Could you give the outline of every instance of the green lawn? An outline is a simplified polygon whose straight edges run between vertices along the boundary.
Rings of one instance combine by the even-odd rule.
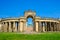
[[[14,33],[0,33],[0,40],[60,40],[60,32],[54,32],[50,33],[52,32],[48,33],[49,32],[45,33],[35,34],[26,34]]]

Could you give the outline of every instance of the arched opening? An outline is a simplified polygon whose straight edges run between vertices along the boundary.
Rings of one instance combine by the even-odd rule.
[[[33,31],[34,25],[33,17],[29,16],[28,15],[26,24],[27,26],[27,30],[25,31],[32,32]]]

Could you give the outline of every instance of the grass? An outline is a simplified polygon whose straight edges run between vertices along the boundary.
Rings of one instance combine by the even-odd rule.
[[[46,33],[34,34],[26,34],[14,33],[0,33],[0,40],[60,40],[60,32],[49,32],[51,33],[48,32]]]

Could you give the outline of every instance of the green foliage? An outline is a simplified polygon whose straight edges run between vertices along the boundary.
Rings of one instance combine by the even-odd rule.
[[[60,33],[58,32],[54,32],[50,33],[45,33],[33,34],[27,34],[15,33],[0,33],[0,40],[60,40]]]

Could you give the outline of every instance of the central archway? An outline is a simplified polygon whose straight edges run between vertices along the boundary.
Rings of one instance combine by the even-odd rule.
[[[27,18],[27,23],[26,21],[27,27],[27,31],[29,32],[33,32],[34,26],[34,24],[33,17],[29,16]]]
[[[30,15],[28,16],[27,16],[26,20],[26,24],[27,28],[26,31],[29,32],[33,32],[34,30],[34,17]]]
[[[24,15],[26,19],[26,31],[30,32],[35,31],[35,22],[34,24],[35,20],[35,12],[31,11],[26,11]]]

